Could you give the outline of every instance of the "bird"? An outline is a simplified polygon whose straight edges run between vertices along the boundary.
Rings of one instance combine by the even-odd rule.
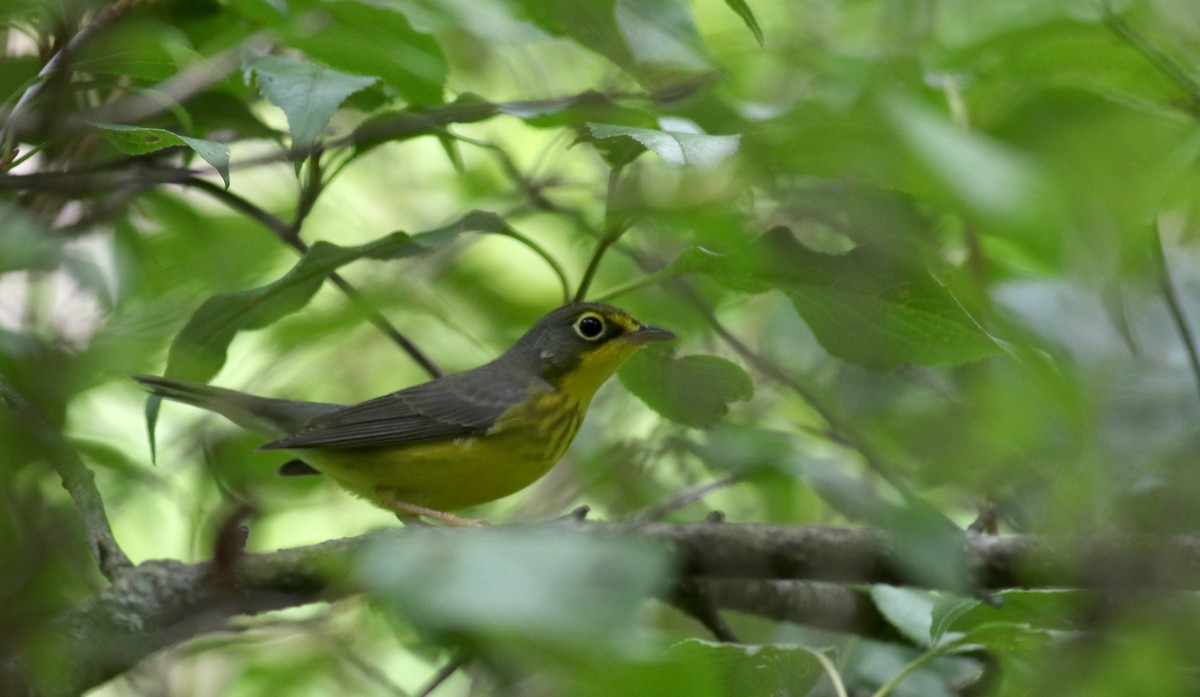
[[[130,375],[153,395],[212,411],[269,441],[260,450],[285,450],[297,458],[280,467],[281,476],[324,474],[357,496],[390,511],[407,525],[424,517],[457,526],[485,523],[450,513],[508,496],[535,482],[559,461],[576,435],[596,391],[629,358],[649,343],[676,339],[674,332],[644,324],[621,308],[598,302],[574,302],[554,309],[540,319],[504,353],[491,362],[352,405],[269,398],[175,378],[146,375]]]

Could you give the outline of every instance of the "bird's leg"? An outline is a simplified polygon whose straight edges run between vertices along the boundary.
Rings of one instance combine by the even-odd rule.
[[[424,516],[437,520],[445,525],[455,527],[477,527],[490,525],[486,520],[465,518],[442,511],[402,501],[391,492],[385,489],[380,489],[377,493],[376,500],[384,507],[394,512],[400,520],[406,524],[417,516]]]

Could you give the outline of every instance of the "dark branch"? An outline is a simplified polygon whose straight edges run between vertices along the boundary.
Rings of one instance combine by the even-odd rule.
[[[219,578],[212,563],[146,562],[119,576],[112,586],[52,619],[23,655],[0,659],[0,692],[45,697],[78,694],[132,668],[149,655],[199,634],[223,628],[228,618],[341,597],[357,591],[341,582],[356,557],[377,540],[401,541],[411,535],[439,535],[447,541],[457,536],[494,534],[497,529],[396,529],[266,554],[244,554],[232,571],[233,585]],[[884,532],[860,529],[723,524],[610,524],[575,521],[553,522],[557,530],[582,536],[617,535],[650,540],[675,557],[680,578],[699,583],[716,606],[886,639],[894,636],[861,592],[832,583],[880,583],[917,585],[891,537]],[[1044,538],[1025,536],[963,537],[964,555],[974,582],[986,589],[1038,587],[1200,589],[1200,537],[1146,537]],[[59,666],[49,673],[33,671],[30,666]]]

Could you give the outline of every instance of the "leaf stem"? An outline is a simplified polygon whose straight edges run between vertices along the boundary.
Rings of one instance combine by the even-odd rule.
[[[279,238],[302,254],[308,251],[308,247],[288,223],[238,195],[204,179],[192,178],[182,183],[204,191],[232,208],[244,213],[276,234]],[[353,287],[338,273],[329,273],[329,280],[354,302],[366,319],[379,329],[403,350],[432,377],[441,377],[444,373],[440,367],[403,334],[398,330]]]
[[[1200,392],[1200,354],[1177,293],[1172,282],[1159,227],[1155,223],[1152,227],[1153,239],[1152,243],[1155,262],[1158,268],[1159,285],[1176,330],[1185,346],[1190,368],[1198,390]]]

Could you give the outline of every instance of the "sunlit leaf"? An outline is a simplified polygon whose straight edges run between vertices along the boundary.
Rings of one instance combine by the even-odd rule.
[[[593,123],[588,125],[590,136],[601,141],[612,139],[631,140],[652,151],[669,164],[677,166],[689,166],[706,167],[716,165],[737,152],[740,137],[733,135],[717,136],[701,134],[665,131],[606,124]]]
[[[754,388],[751,379],[741,367],[723,358],[709,355],[695,355],[676,357],[664,351],[647,350],[631,358],[619,372],[620,379],[626,387],[662,416],[682,424],[698,428],[705,428],[715,424],[727,413],[729,403],[753,398]]]
[[[255,75],[259,89],[270,102],[285,111],[291,132],[293,149],[304,150],[311,147],[337,109],[349,96],[374,84],[378,78],[353,75],[341,72],[306,61],[282,56],[264,55],[247,61],[246,69]]]
[[[690,638],[673,646],[667,654],[673,658],[698,664],[707,664],[715,668],[715,679],[719,687],[718,694],[728,697],[772,697],[782,694],[806,694],[824,674],[819,662],[808,650],[799,647],[782,645],[749,645],[729,643],[717,643]]]

